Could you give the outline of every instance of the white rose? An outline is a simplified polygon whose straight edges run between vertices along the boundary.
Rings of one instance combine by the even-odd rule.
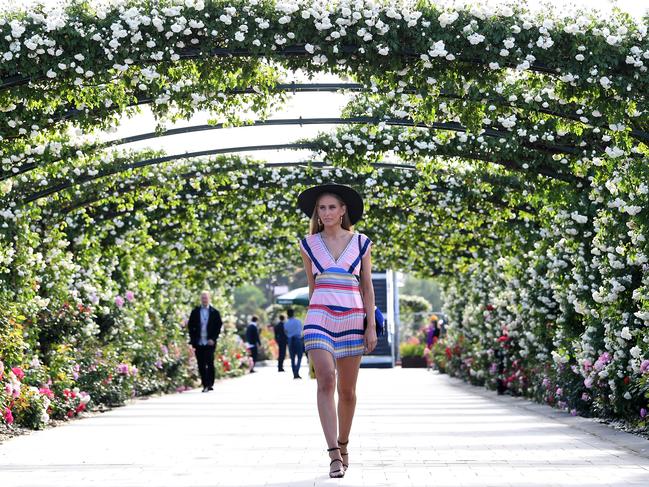
[[[626,339],[624,340],[629,340],[633,337],[632,336],[628,327],[624,326],[620,333],[621,338]]]
[[[484,41],[485,37],[482,35],[477,33],[473,33],[467,38],[472,45],[476,45]]]
[[[438,20],[442,28],[444,28],[449,25],[450,25],[456,21],[459,16],[460,15],[456,12],[448,12],[441,14],[438,18]]]

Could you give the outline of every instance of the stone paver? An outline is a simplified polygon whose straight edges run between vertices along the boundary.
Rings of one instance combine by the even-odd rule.
[[[446,376],[419,369],[361,369],[358,406],[350,444],[351,466],[344,479],[328,479],[328,459],[315,405],[315,380],[294,381],[288,372],[279,375],[273,367],[258,367],[258,374],[216,383],[215,391],[204,395],[199,390],[140,401],[104,414],[12,440],[0,445],[0,486],[5,487],[140,487],[149,485],[159,487],[248,486],[293,487],[329,485],[368,486],[477,486],[581,486],[649,486],[649,455],[646,449],[647,441],[546,407],[507,397],[467,385]]]

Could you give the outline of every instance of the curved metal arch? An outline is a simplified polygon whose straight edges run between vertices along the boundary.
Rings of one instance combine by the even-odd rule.
[[[299,57],[311,58],[312,54],[305,50],[304,45],[294,45],[269,53],[260,53],[245,49],[236,49],[216,48],[210,49],[207,53],[195,48],[184,48],[178,52],[180,59],[191,60],[213,57],[245,57],[266,58]],[[0,91],[9,89],[30,83],[49,79],[44,75],[33,77],[27,77],[17,74],[8,76],[0,81]],[[535,62],[529,67],[531,71],[557,76],[556,68],[551,67]],[[458,63],[462,62],[479,65],[487,65],[483,60],[475,58],[464,58],[460,56],[453,61],[448,62]],[[339,52],[350,55],[357,54],[361,46],[345,45],[339,47]],[[421,54],[409,49],[404,49],[399,53],[400,57],[419,59]],[[506,68],[515,68],[516,64],[503,62],[502,66]],[[159,64],[154,61],[148,61],[141,64]]]
[[[109,141],[95,146],[97,150],[155,138],[171,136],[196,132],[232,128],[243,128],[259,126],[304,125],[325,125],[329,124],[346,125],[378,125],[383,124],[391,126],[418,128],[432,130],[442,130],[455,132],[466,133],[466,127],[456,122],[435,122],[431,124],[427,124],[416,122],[410,119],[363,117],[335,118],[313,118],[305,119],[301,117],[296,119],[286,119],[256,120],[251,123],[240,126],[232,127],[222,123],[211,125],[205,124],[168,130],[161,133],[151,132]],[[550,154],[565,153],[579,153],[579,149],[571,146],[560,145],[548,146],[542,146],[532,143],[524,143],[523,146],[530,149]],[[17,172],[8,172],[0,177],[0,181],[26,173],[39,167],[36,163],[24,164]],[[482,134],[488,137],[499,138],[511,136],[511,132],[492,129],[485,129]],[[546,174],[551,177],[560,176],[552,171],[553,176]],[[50,163],[56,162],[62,159],[50,161]]]
[[[274,92],[293,92],[294,94],[298,92],[336,92],[342,90],[362,92],[367,92],[371,91],[366,87],[359,83],[318,83],[308,84],[288,83],[276,84]],[[488,98],[486,102],[508,107],[514,109],[532,111],[575,122],[583,123],[577,114],[564,114],[548,109],[541,108],[530,110],[511,103],[504,99],[500,100]],[[632,129],[629,133],[635,139],[645,142],[649,142],[649,133],[638,129]],[[62,115],[58,117],[53,117],[54,122],[70,119],[81,113],[86,113],[76,109],[70,109]],[[225,93],[234,95],[239,94],[248,94],[257,93],[253,87],[228,90]],[[153,103],[153,99],[149,97],[137,98],[136,102],[126,105],[126,108]],[[441,98],[446,98],[460,100],[465,99],[461,96],[453,93],[442,91],[437,96]],[[414,89],[407,89],[402,92],[409,94],[415,94],[420,93]],[[601,128],[606,128],[609,126],[605,123],[593,126]],[[478,100],[470,100],[476,102]]]
[[[507,205],[502,199],[490,197],[485,197],[484,199],[495,206],[517,212],[523,212],[534,215],[537,215],[537,210],[528,205],[521,205],[513,206]],[[104,195],[97,196],[68,206],[59,212],[62,214],[66,214],[81,208],[87,207],[107,197]],[[160,186],[154,182],[147,182],[143,183],[141,182],[135,182],[125,191],[118,191],[119,195],[129,194],[138,189]],[[405,170],[412,170],[416,169],[415,167],[401,164],[383,163],[373,163],[374,167]],[[262,165],[267,168],[306,166],[308,163],[301,163],[287,162],[285,163],[267,163]],[[204,171],[197,170],[178,175],[178,177],[186,181],[200,174],[205,175]],[[307,166],[324,168],[331,165],[323,161],[317,161],[313,162],[309,162]],[[432,193],[439,192],[447,192],[448,188],[437,185],[436,189],[428,188],[426,190]],[[218,173],[228,173],[237,169],[228,168]],[[229,186],[223,186],[223,190],[229,188]],[[494,184],[493,182],[485,181],[489,184]],[[110,196],[114,195],[115,191],[113,191]],[[202,193],[194,192],[199,195]]]
[[[177,239],[177,224],[172,226],[166,225],[163,230],[156,232],[155,236],[163,236],[165,244],[173,242],[173,236],[176,235],[176,241]],[[468,244],[475,245],[483,249],[487,244],[475,240],[467,242]],[[107,214],[103,220],[108,220],[120,216],[122,216],[116,212],[111,214]],[[466,258],[470,258],[474,255],[466,249],[460,257]],[[217,262],[212,260],[208,261],[201,259],[201,262]],[[127,229],[123,227],[119,229],[115,229],[118,231]],[[440,256],[442,252],[435,252]],[[459,254],[462,249],[458,249]],[[440,270],[439,273],[445,272]],[[110,237],[114,237],[111,234]],[[491,237],[490,240],[494,240]],[[453,246],[457,248],[457,245]]]
[[[127,216],[134,210],[150,213],[162,212],[164,214],[170,210],[157,207],[150,209],[148,204],[139,202],[141,205],[133,210],[128,210],[116,211],[111,209],[107,210],[100,215],[92,215],[92,219],[97,219],[99,223],[112,220],[117,217],[122,217]],[[479,226],[471,230],[459,228],[455,230],[448,230],[464,237],[470,237],[474,238],[482,229],[486,229],[494,223],[490,220],[484,220]],[[501,222],[503,223],[514,224],[530,224],[536,227],[533,222],[516,218],[510,218]],[[180,223],[176,218],[172,225],[165,225],[164,231],[157,231],[156,235],[163,233],[175,231]],[[199,198],[206,195],[196,190],[190,190],[185,194],[191,194]],[[403,210],[395,207],[386,207],[386,209],[395,213],[395,216]],[[187,210],[187,206],[182,205],[177,208],[181,210],[177,216],[182,218],[182,211]],[[474,210],[468,209],[469,212],[475,213]],[[494,237],[486,237],[493,241]],[[481,242],[475,241],[474,243],[479,245]],[[155,217],[153,221],[158,221]]]
[[[132,169],[158,164],[175,160],[231,153],[286,149],[320,149],[318,145],[311,143],[289,143],[285,144],[278,144],[234,147],[200,151],[189,153],[171,155],[148,159],[125,165],[120,168],[102,171],[93,176],[82,177],[74,181],[59,184],[32,194],[22,200],[21,204],[26,204],[76,185],[91,181]],[[518,165],[486,158],[477,154],[468,153],[456,157],[465,157],[469,159],[478,160],[503,166],[511,170],[528,173],[532,171],[524,170]],[[541,168],[537,173],[547,177],[573,183],[584,179],[569,175],[560,175],[548,169]]]
[[[351,124],[376,125],[383,124],[391,126],[421,128],[436,130],[443,130],[464,133],[468,130],[458,122],[435,122],[427,124],[416,122],[411,119],[401,118],[383,118],[359,116],[346,118],[333,117],[329,118],[309,118],[256,120],[249,124],[233,127],[229,127],[222,123],[211,125],[207,124],[168,130],[158,134],[154,132],[127,137],[107,142],[105,146],[110,147],[153,138],[170,136],[201,131],[216,130],[227,128],[242,128],[258,126],[297,125],[324,125],[333,124],[342,125]],[[579,149],[571,146],[559,145],[548,146],[545,152],[541,146],[535,149],[544,152],[553,153],[578,153]],[[485,129],[481,135],[485,135],[489,137],[501,137],[513,135],[512,133],[495,129]],[[534,149],[531,145],[526,147]]]
[[[372,92],[369,88],[359,83],[292,83],[280,83],[275,86],[272,91],[277,92],[307,93],[314,92],[336,92],[341,91]],[[486,102],[508,107],[519,110],[526,110],[541,113],[555,117],[582,123],[579,115],[561,113],[545,108],[540,108],[531,110],[511,103],[504,99],[487,98]],[[75,109],[70,109],[59,116],[51,116],[54,122],[73,118],[78,114],[85,114],[85,112]],[[256,93],[255,89],[251,87],[237,89],[225,90],[225,94],[231,95]],[[140,97],[136,95],[137,102],[126,105],[127,108],[152,103],[154,98],[146,97]],[[630,133],[634,138],[645,141],[649,140],[649,133],[634,128]],[[443,98],[462,100],[465,98],[460,95],[442,90],[437,96]],[[419,94],[417,89],[404,89],[403,94]],[[606,123],[594,126],[602,128],[609,127]],[[476,102],[477,100],[470,100]]]

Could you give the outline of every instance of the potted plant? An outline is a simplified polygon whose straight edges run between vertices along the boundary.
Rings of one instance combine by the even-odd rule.
[[[401,366],[404,368],[425,368],[427,365],[424,355],[425,344],[420,343],[416,338],[406,343],[402,343],[399,348],[401,359]]]

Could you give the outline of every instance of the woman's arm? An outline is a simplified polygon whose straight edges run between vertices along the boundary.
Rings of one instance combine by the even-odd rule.
[[[362,263],[360,273],[360,285],[364,307],[367,318],[367,328],[365,334],[365,345],[367,353],[371,353],[375,348],[377,343],[376,326],[374,310],[375,306],[375,295],[372,281],[371,256],[370,248],[369,246],[362,259]]]
[[[315,284],[315,280],[313,274],[311,261],[309,257],[305,252],[300,244],[300,250],[303,261],[305,271],[307,278],[309,289],[309,300],[310,300],[314,290]]]

